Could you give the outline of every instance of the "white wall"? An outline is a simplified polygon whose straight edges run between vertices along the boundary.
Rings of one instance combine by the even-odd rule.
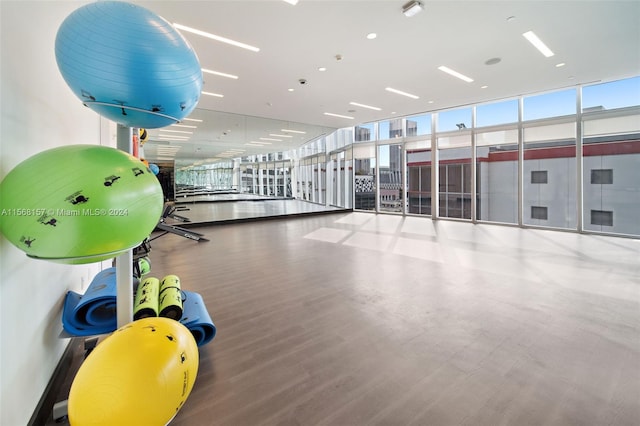
[[[58,71],[54,51],[54,41],[58,27],[69,13],[86,2],[80,1],[2,1],[0,3],[1,82],[0,127],[0,179],[19,163],[42,150],[64,145],[81,143],[115,146],[114,125],[87,108],[73,95]],[[4,426],[23,426],[28,423],[69,341],[60,337],[62,303],[67,290],[83,291],[93,277],[101,268],[101,264],[81,265],[62,265],[30,259],[0,235],[0,424]],[[47,183],[47,176],[42,176],[43,183]]]

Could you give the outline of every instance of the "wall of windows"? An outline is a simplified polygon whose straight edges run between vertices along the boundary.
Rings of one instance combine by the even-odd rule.
[[[261,165],[259,161],[244,161],[239,165],[242,191],[271,196],[286,195],[316,203],[366,211],[428,216],[477,222],[488,222],[625,235],[640,237],[640,118],[640,77],[465,107],[364,124],[338,131],[305,144],[292,153],[278,155],[270,165]]]

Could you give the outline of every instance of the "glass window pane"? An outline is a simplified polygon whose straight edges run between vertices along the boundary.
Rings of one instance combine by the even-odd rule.
[[[472,108],[463,108],[465,109],[449,110],[438,113],[437,118],[437,132],[443,132],[457,130],[461,130],[467,128],[471,128]]]
[[[431,151],[427,149],[407,151],[408,189],[408,213],[414,214],[427,215],[431,215]]]
[[[568,90],[525,97],[523,101],[523,117],[525,121],[562,116],[576,114],[576,89],[570,89]]]
[[[512,123],[516,123],[518,120],[518,100],[512,100],[489,104],[481,105],[477,106],[476,111],[476,127],[480,127]]]
[[[440,136],[437,139],[437,144],[438,148],[449,148],[467,146],[471,146],[471,134],[467,131],[462,134],[458,135],[454,135]]]
[[[571,229],[576,229],[577,225],[576,168],[576,142],[575,137],[568,137],[575,133],[575,122],[566,124],[542,126],[525,129],[524,171],[523,196],[524,214],[523,220],[525,224]],[[542,171],[546,172],[547,185],[536,183],[529,178]]]
[[[403,136],[402,131],[402,119],[392,119],[394,120],[383,121],[379,123],[379,135],[378,139],[381,140],[399,138]]]
[[[374,128],[374,123],[370,123],[366,124],[360,125],[354,128],[355,136],[355,142],[362,142],[374,140],[375,135]]]
[[[439,215],[443,217],[471,219],[471,169],[470,165],[471,157],[471,147],[465,147],[463,148],[443,149],[439,151],[440,162],[439,167]]]
[[[355,200],[354,209],[365,210],[375,210],[376,198],[376,192],[375,171],[376,167],[375,146],[371,145],[354,148],[354,167],[355,179],[354,196]]]
[[[605,138],[586,139],[583,144],[583,206],[585,218],[583,227],[587,230],[608,232],[630,235],[640,235],[640,222],[638,215],[640,208],[640,140],[628,140],[628,135],[616,135]],[[588,214],[594,211],[611,212],[611,220],[599,219],[593,221],[593,213],[590,219]]]
[[[516,144],[517,146],[518,140],[518,129],[506,129],[502,130],[489,132],[476,133],[476,146],[508,145]]]
[[[476,190],[477,209],[476,214],[478,220],[513,224],[518,223],[518,145],[512,141],[505,139],[503,144],[493,136],[491,137],[497,144],[487,146],[478,146],[476,150],[476,173],[477,177]]]
[[[403,206],[402,171],[402,146],[398,144],[396,145],[383,145],[378,147],[379,177],[379,195],[380,211],[393,212],[403,212]]]
[[[431,134],[431,114],[427,114],[425,115],[412,116],[406,118],[406,135],[407,137]]]
[[[640,105],[640,76],[632,78],[589,86],[582,88],[582,104],[583,112],[599,111]]]

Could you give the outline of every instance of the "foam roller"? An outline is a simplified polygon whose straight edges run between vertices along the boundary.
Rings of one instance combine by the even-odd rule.
[[[180,281],[179,277],[175,275],[167,275],[162,280],[160,284],[159,303],[159,316],[173,319],[177,321],[181,319],[183,311],[182,296],[181,294]]]
[[[138,286],[134,302],[134,320],[136,320],[148,317],[157,317],[159,308],[159,292],[160,284],[158,279],[153,277],[147,277]]]

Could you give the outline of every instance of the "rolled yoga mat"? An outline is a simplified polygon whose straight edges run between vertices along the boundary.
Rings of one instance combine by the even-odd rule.
[[[80,336],[87,336],[107,333],[114,331],[117,327],[116,304],[116,268],[112,267],[104,270],[96,275],[83,295],[70,291],[66,294],[63,310],[62,320],[64,330],[71,335]]]
[[[133,319],[136,320],[149,317],[157,317],[159,310],[159,294],[160,282],[157,278],[151,277],[147,277],[139,284],[134,301],[134,312]]]
[[[184,296],[183,303],[183,314],[180,322],[190,330],[195,339],[198,346],[204,345],[210,342],[215,336],[217,330],[206,308],[201,295],[194,292],[182,291]]]
[[[183,305],[179,277],[175,275],[167,275],[162,280],[160,284],[159,295],[159,316],[165,317],[179,321],[183,314]]]
[[[89,336],[109,333],[117,330],[116,299],[116,276],[115,267],[106,269],[95,276],[84,295],[69,291],[66,296],[63,311],[62,319],[64,330],[72,336]],[[179,322],[188,328],[199,346],[209,343],[215,337],[217,330],[208,312],[201,295],[194,292],[182,291],[183,299],[183,314]]]

